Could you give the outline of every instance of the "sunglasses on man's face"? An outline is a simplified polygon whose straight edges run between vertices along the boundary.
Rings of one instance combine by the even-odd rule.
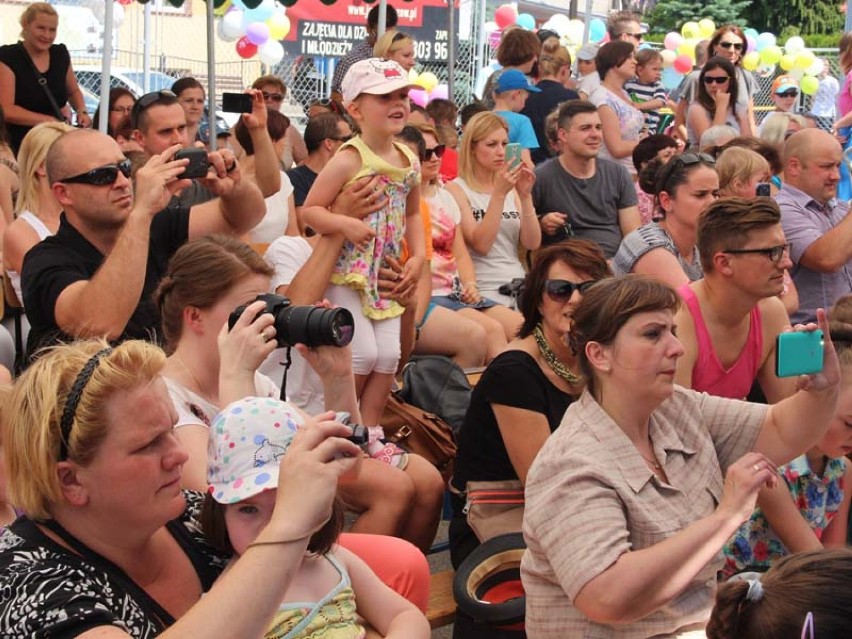
[[[729,50],[732,48],[737,51],[741,51],[743,48],[743,43],[731,42],[718,42],[719,46],[727,50]]]
[[[279,92],[274,93],[262,92],[262,96],[265,101],[282,102],[284,98],[283,94]]]
[[[446,148],[445,144],[440,144],[435,147],[431,148],[426,148],[420,159],[424,162],[431,160],[433,156],[438,159],[442,158],[445,152]]]
[[[707,84],[711,84],[715,83],[721,85],[730,80],[727,76],[705,76],[703,81]]]
[[[556,302],[563,303],[569,300],[575,292],[583,293],[593,285],[597,283],[597,280],[586,281],[577,283],[566,280],[557,279],[545,280],[544,286],[544,290],[547,295]]]
[[[776,93],[776,96],[786,98],[795,98],[799,95],[797,90],[787,90],[787,91]]]
[[[95,168],[87,172],[59,180],[57,182],[68,183],[85,184],[95,186],[100,186],[111,185],[115,183],[120,172],[125,177],[129,178],[131,174],[131,164],[130,160],[126,159],[118,163],[110,164]]]

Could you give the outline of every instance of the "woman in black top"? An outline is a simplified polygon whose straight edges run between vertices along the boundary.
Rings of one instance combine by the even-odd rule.
[[[64,44],[54,44],[58,22],[58,15],[53,7],[45,2],[29,4],[20,17],[22,42],[0,47],[0,103],[6,115],[11,146],[16,154],[23,138],[32,127],[43,122],[67,119],[70,114],[61,111],[68,102],[76,110],[78,126],[91,127],[91,119],[86,110],[84,99],[71,65],[69,52]],[[56,107],[52,104],[45,88],[49,90],[54,99]],[[38,82],[42,77],[47,81],[44,89]]]

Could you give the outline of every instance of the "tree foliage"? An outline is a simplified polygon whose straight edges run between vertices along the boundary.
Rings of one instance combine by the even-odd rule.
[[[710,2],[703,0],[658,0],[655,7],[646,15],[646,19],[654,32],[678,31],[683,24],[688,21],[697,21],[703,18],[711,18],[717,25],[732,24],[746,25],[743,14],[746,7],[751,4],[752,0],[717,0]],[[762,4],[765,0],[753,0]]]
[[[748,8],[743,11],[743,17],[747,20],[749,25],[760,31],[768,31],[776,33],[786,26],[797,26],[801,34],[828,34],[843,31],[845,17],[840,8],[841,2],[828,0],[785,0],[781,2],[770,2],[763,0],[753,0]]]

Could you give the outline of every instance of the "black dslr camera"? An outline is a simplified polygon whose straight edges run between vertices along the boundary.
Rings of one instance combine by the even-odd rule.
[[[282,348],[301,343],[309,347],[328,345],[342,347],[350,343],[354,335],[354,321],[350,312],[344,308],[331,309],[312,306],[293,306],[288,298],[274,294],[261,294],[253,301],[263,301],[266,305],[264,312],[273,315],[277,347]],[[243,305],[236,308],[229,316],[228,325],[231,330],[248,305]]]
[[[352,429],[352,433],[347,439],[364,449],[369,442],[369,433],[367,427],[351,422],[350,413],[343,411],[339,411],[335,413],[334,420]]]

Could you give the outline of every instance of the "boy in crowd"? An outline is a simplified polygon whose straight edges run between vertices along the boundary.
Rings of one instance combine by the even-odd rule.
[[[646,130],[652,134],[657,133],[660,120],[659,109],[665,107],[667,102],[667,95],[661,80],[663,64],[662,56],[658,51],[651,49],[642,49],[637,52],[635,56],[637,64],[636,69],[636,79],[626,83],[624,88],[629,95],[635,107],[644,113]]]

